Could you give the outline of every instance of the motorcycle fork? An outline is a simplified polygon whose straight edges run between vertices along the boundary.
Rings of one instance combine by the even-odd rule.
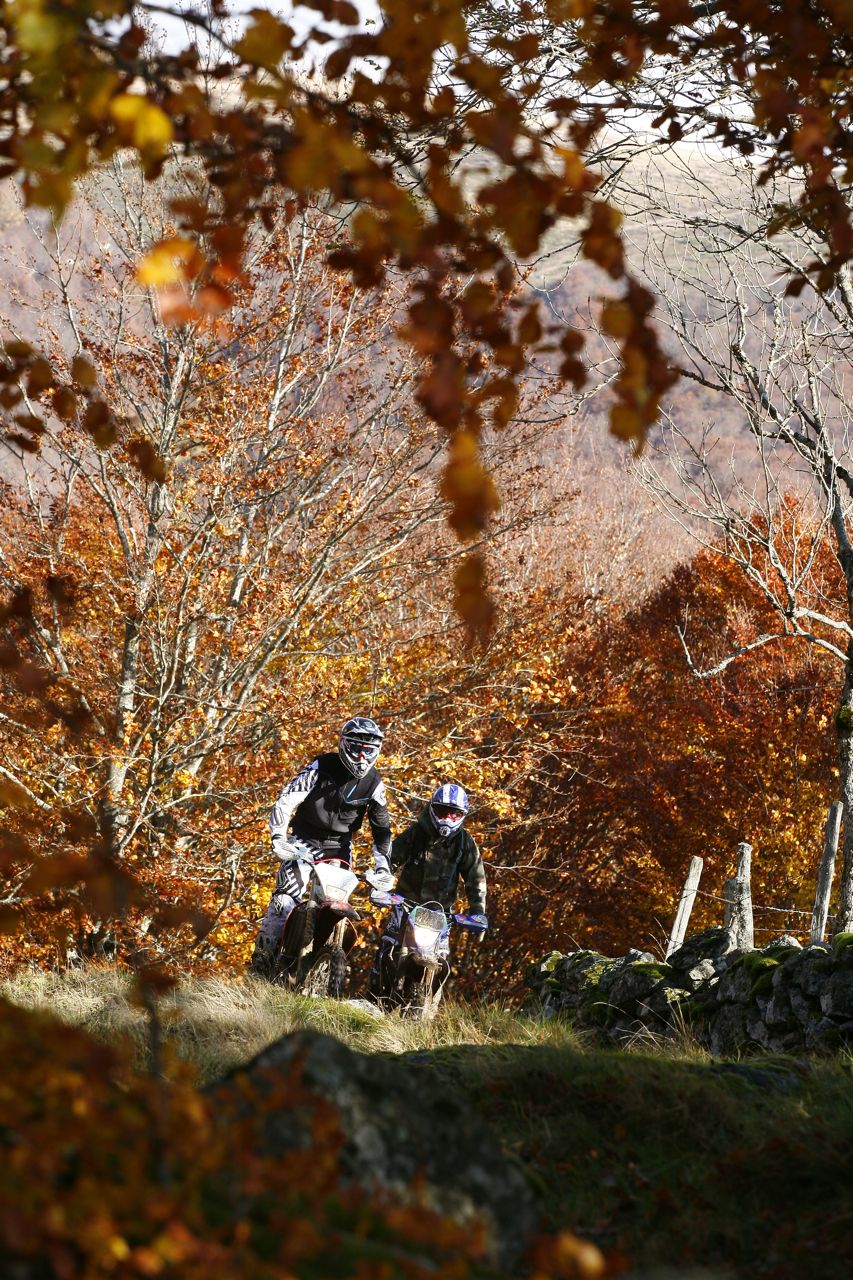
[[[341,916],[335,924],[330,940],[333,945],[345,952],[347,949],[345,945],[346,928],[348,921],[346,916]]]
[[[302,937],[300,943],[296,967],[296,974],[299,981],[304,975],[306,964],[314,950],[315,908],[309,903],[305,910],[303,922]]]

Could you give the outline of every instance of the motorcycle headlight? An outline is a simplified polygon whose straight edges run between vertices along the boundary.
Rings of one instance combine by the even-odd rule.
[[[415,947],[422,952],[431,953],[435,951],[437,942],[440,936],[438,931],[426,927],[414,925],[412,929]]]

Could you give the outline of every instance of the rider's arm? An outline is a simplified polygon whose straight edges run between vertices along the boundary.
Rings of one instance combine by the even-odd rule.
[[[414,844],[417,822],[411,824],[393,839],[390,852],[390,862],[391,870],[396,874],[409,859],[414,850]]]
[[[475,840],[466,832],[468,838],[460,869],[465,886],[468,902],[469,914],[485,915],[487,888],[483,860]]]
[[[295,811],[311,791],[316,783],[318,775],[318,761],[314,760],[284,786],[272,810],[269,821],[273,852],[280,858],[284,856],[289,826]]]
[[[367,812],[373,838],[373,854],[375,867],[379,870],[387,870],[392,841],[390,817],[387,806],[387,795],[384,783],[380,779],[369,801]]]

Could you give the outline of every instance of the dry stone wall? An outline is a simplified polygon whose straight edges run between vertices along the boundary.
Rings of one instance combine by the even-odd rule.
[[[568,1015],[579,1027],[597,1029],[610,1040],[623,1043],[649,1033],[667,1036],[689,1030],[716,1055],[727,1056],[761,1048],[778,1054],[853,1048],[853,934],[838,935],[832,943],[803,946],[791,936],[782,936],[759,950],[736,950],[728,928],[710,928],[690,938],[663,963],[649,953],[633,950],[614,960],[589,950],[567,953],[552,952],[528,971],[526,981],[531,990],[526,1002],[527,1010],[547,1016]]]

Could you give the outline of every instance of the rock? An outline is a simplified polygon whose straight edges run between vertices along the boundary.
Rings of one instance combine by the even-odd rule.
[[[841,954],[849,949],[853,949],[853,932],[844,932],[836,934],[833,938],[832,943],[833,951],[836,956],[841,956]]]
[[[796,956],[789,958],[785,961],[785,967],[788,972],[791,983],[796,986],[808,996],[818,997],[827,984],[828,978],[835,966],[831,953],[823,947],[808,947]]]
[[[371,1016],[376,1019],[380,1019],[384,1018],[385,1014],[383,1010],[369,1000],[355,996],[344,1001],[345,1004]]]
[[[853,971],[846,971],[842,970],[832,974],[825,989],[820,996],[820,1004],[823,1011],[828,1017],[845,1021],[853,1018]]]
[[[758,1006],[753,1004],[746,1007],[746,1021],[747,1043],[752,1046],[756,1045],[766,1049],[770,1049],[771,1034],[765,1020],[764,1013]]]
[[[648,1009],[648,1000],[655,988],[665,980],[671,971],[664,964],[641,962],[633,962],[623,967],[617,974],[607,994],[609,1004],[625,1016],[631,1018],[643,1016],[643,1011]]]
[[[789,953],[794,952],[799,952],[803,950],[802,945],[794,936],[785,934],[765,945],[761,950],[763,954],[782,959]]]
[[[711,958],[705,958],[688,970],[683,971],[682,975],[693,989],[697,989],[704,982],[717,980],[719,973],[718,962]]]
[[[768,1028],[791,1030],[795,1018],[788,992],[783,988],[775,989],[767,1004],[764,1020]]]
[[[749,1043],[750,1037],[747,1030],[747,1015],[745,1007],[737,1004],[727,1004],[720,1009],[711,1025],[709,1035],[709,1045],[712,1055],[725,1057],[735,1055]]]
[[[821,1019],[822,1013],[819,998],[806,996],[803,992],[793,985],[788,992],[788,997],[791,1005],[792,1013],[797,1019],[802,1028],[807,1028]]]
[[[776,1062],[770,1060],[766,1063],[723,1063],[709,1067],[711,1074],[728,1077],[735,1077],[754,1087],[768,1093],[784,1095],[799,1091],[802,1087],[805,1073],[802,1064],[796,1061]]]
[[[689,1008],[686,1008],[686,1003],[689,999],[689,993],[682,987],[665,980],[655,987],[648,997],[646,1004],[651,1015],[658,1020],[661,1029],[676,1031],[683,1029],[689,1014]]]
[[[720,977],[716,990],[716,997],[720,1003],[746,1003],[749,999],[752,991],[753,979],[747,968],[740,964],[731,967]]]
[[[338,1158],[342,1179],[369,1188],[377,1186],[406,1199],[413,1195],[412,1185],[422,1177],[428,1205],[464,1221],[483,1216],[491,1233],[493,1260],[505,1268],[512,1268],[538,1224],[538,1210],[531,1188],[520,1170],[505,1157],[495,1137],[450,1080],[431,1062],[398,1060],[356,1053],[332,1038],[304,1030],[279,1040],[245,1065],[207,1088],[211,1096],[247,1097],[246,1107],[259,1105],[251,1098],[280,1093],[289,1072],[301,1064],[301,1087],[325,1103],[332,1103],[339,1116],[343,1139]],[[310,1142],[311,1108],[301,1103],[298,1108],[283,1107],[268,1114],[259,1140],[268,1153],[275,1155]]]
[[[826,1016],[809,1029],[808,1040],[810,1047],[829,1052],[834,1052],[844,1049],[853,1048],[853,1021],[849,1021],[839,1024]]]
[[[571,1011],[576,1009],[590,993],[597,990],[605,973],[612,969],[616,971],[620,963],[612,961],[594,951],[581,951],[560,957],[545,984],[552,998],[552,1007],[561,1010]]]
[[[685,972],[692,969],[705,959],[718,960],[730,954],[735,948],[730,931],[723,927],[712,927],[701,932],[686,940],[683,945],[668,957],[668,964],[674,969]]]

